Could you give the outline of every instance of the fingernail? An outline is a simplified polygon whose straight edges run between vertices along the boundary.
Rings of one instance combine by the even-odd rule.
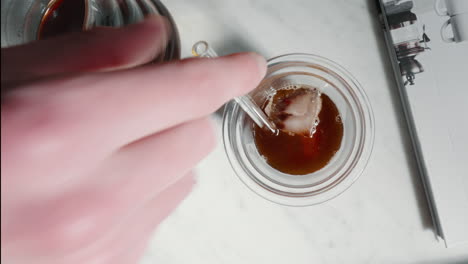
[[[153,28],[154,32],[161,31],[161,32],[168,40],[171,33],[171,26],[168,19],[162,16],[156,15],[149,15],[142,21],[134,25],[139,26],[144,26]]]
[[[250,52],[249,55],[256,61],[258,65],[259,71],[261,73],[262,79],[265,75],[267,70],[267,64],[266,59],[262,56],[256,53],[252,52]]]
[[[151,28],[149,29],[155,33],[153,34],[159,34],[160,36],[159,41],[160,39],[161,45],[159,45],[160,46],[162,50],[158,51],[160,52],[164,50],[165,50],[166,46],[168,43],[171,37],[172,31],[171,25],[168,19],[165,17],[157,15],[152,15],[145,17],[145,19],[141,22],[135,25],[142,27],[140,26]]]

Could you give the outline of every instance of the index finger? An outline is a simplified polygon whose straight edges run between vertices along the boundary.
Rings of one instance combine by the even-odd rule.
[[[68,80],[60,80],[44,83],[35,93],[35,99],[27,104],[30,111],[34,113],[33,118],[47,121],[49,123],[33,130],[36,136],[45,135],[56,138],[63,136],[69,139],[73,138],[74,145],[93,144],[115,148],[178,124],[210,114],[231,98],[244,94],[255,88],[266,73],[266,63],[263,57],[253,53],[241,53],[213,59],[190,59],[159,65],[153,65],[122,71],[92,74]],[[25,123],[24,120],[15,124],[20,125]],[[26,130],[32,130],[29,126]],[[46,119],[43,115],[48,115]]]

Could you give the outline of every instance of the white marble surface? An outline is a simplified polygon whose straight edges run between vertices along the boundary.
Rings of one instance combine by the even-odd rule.
[[[329,0],[325,1],[297,0],[286,1],[282,0],[165,0],[164,2],[172,13],[179,26],[184,56],[189,56],[191,44],[200,39],[208,40],[220,54],[242,51],[256,51],[267,57],[294,52],[314,53],[334,60],[349,70],[361,83],[370,98],[376,119],[376,133],[374,151],[366,170],[357,182],[339,197],[320,205],[302,208],[291,208],[277,205],[262,199],[248,189],[239,181],[226,158],[220,135],[218,147],[198,168],[198,182],[193,192],[183,203],[156,231],[143,263],[236,263],[304,264],[317,263],[468,263],[468,247],[462,247],[447,249],[436,239],[420,182],[396,88],[384,45],[375,15],[374,0]],[[215,119],[220,123],[218,114]]]

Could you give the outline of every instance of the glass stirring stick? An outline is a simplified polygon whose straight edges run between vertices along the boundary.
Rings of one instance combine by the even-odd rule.
[[[276,125],[267,117],[263,111],[254,101],[248,94],[243,96],[239,96],[234,98],[234,99],[240,106],[250,117],[259,127],[266,127],[272,132],[276,134],[277,130]],[[193,45],[192,50],[192,54],[197,57],[213,58],[218,56],[214,50],[210,47],[206,41],[199,41]]]

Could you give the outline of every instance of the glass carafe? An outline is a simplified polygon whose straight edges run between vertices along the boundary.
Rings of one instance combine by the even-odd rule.
[[[180,58],[180,43],[178,31],[175,23],[171,15],[162,3],[157,0],[83,0],[85,5],[84,18],[82,30],[88,30],[100,26],[121,27],[130,24],[136,23],[142,20],[147,16],[153,14],[158,14],[165,17],[169,20],[172,30],[172,34],[164,54],[158,60],[166,61]],[[27,43],[38,39],[38,34],[42,19],[51,7],[55,5],[58,1],[81,1],[79,0],[2,0],[1,13],[1,46],[4,47]]]

